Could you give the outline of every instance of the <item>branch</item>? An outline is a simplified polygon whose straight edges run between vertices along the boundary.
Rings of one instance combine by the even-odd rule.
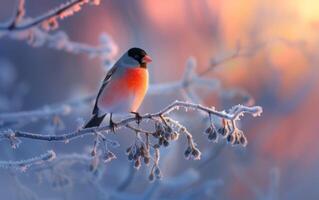
[[[59,19],[63,19],[72,15],[76,12],[80,11],[82,6],[85,4],[91,3],[89,4],[99,5],[100,1],[96,0],[72,0],[66,3],[62,4],[58,7],[42,15],[30,20],[24,20],[27,21],[23,23],[23,19],[22,18],[24,15],[25,11],[24,4],[24,0],[19,0],[19,3],[17,9],[17,13],[14,17],[13,22],[8,25],[0,25],[0,31],[24,31],[37,26],[41,24],[44,26],[52,26],[52,28],[56,28],[57,26],[57,20]]]
[[[43,154],[36,157],[31,158],[26,160],[14,161],[0,161],[0,168],[19,168],[23,171],[24,171],[28,168],[33,165],[37,165],[47,161],[51,161],[55,159],[56,157],[55,151],[51,150],[46,153]]]
[[[16,40],[26,40],[29,45],[36,47],[46,46],[53,49],[65,51],[65,52],[75,54],[86,54],[91,58],[96,57],[100,58],[104,65],[106,63],[110,65],[113,61],[114,58],[117,54],[118,48],[110,36],[104,33],[100,35],[99,44],[95,46],[79,42],[72,41],[64,31],[59,31],[53,34],[49,34],[48,32],[42,30],[38,27],[36,27],[26,32],[9,34],[9,37]]]
[[[146,114],[141,116],[141,120],[143,121],[151,119],[160,117],[168,114],[181,108],[192,109],[207,113],[211,115],[214,115],[223,119],[228,120],[234,122],[235,127],[233,128],[238,129],[235,122],[239,120],[244,113],[248,113],[255,117],[260,115],[262,112],[262,108],[258,106],[250,107],[239,105],[235,106],[233,110],[236,110],[233,112],[228,112],[230,113],[216,111],[214,108],[210,108],[197,104],[190,103],[177,101],[164,108],[163,110],[153,114]],[[71,140],[87,135],[91,135],[96,132],[107,131],[111,131],[113,127],[107,126],[104,126],[96,128],[88,128],[61,135],[49,135],[37,134],[24,131],[14,131],[4,132],[0,133],[0,138],[7,138],[11,137],[20,138],[27,138],[35,140],[56,141],[64,142],[67,140]],[[120,121],[116,124],[117,128],[127,127],[128,124],[136,121],[136,117],[130,117]]]
[[[218,128],[215,121],[210,121],[210,125],[205,132],[208,136],[208,140],[217,142],[218,134],[227,139],[227,141],[233,145],[239,144],[243,146],[247,146],[247,140],[244,134],[238,127],[237,123],[244,114],[247,113],[255,117],[262,113],[262,108],[258,106],[250,107],[239,105],[232,108],[227,112],[223,111],[217,111],[213,108],[206,107],[199,104],[177,101],[174,102],[157,113],[143,115],[139,117],[127,117],[116,123],[116,129],[127,128],[133,131],[135,135],[135,142],[126,151],[129,160],[133,162],[136,169],[140,168],[142,159],[147,166],[151,161],[153,162],[149,177],[150,181],[161,178],[161,171],[159,167],[160,153],[159,148],[169,146],[170,142],[178,140],[179,135],[184,135],[187,140],[187,147],[184,154],[187,159],[192,159],[197,160],[201,158],[201,153],[193,139],[192,135],[187,128],[169,116],[169,114],[182,108],[186,111],[191,110],[206,113],[209,117],[214,116],[222,121],[222,127]],[[116,158],[115,154],[108,148],[120,146],[117,142],[107,139],[106,135],[113,131],[114,133],[114,127],[108,126],[102,126],[78,130],[73,132],[60,135],[45,135],[23,131],[13,130],[4,131],[0,132],[0,139],[8,139],[13,148],[17,148],[21,142],[19,138],[26,138],[34,140],[55,141],[68,143],[69,141],[83,136],[94,135],[95,137],[93,148],[91,153],[92,157],[91,170],[96,170],[99,165],[101,158],[104,162],[108,162]],[[144,130],[137,128],[130,124],[132,122],[154,122],[154,130]]]
[[[49,30],[55,29],[59,26],[57,20],[73,15],[76,12],[80,10],[82,5],[89,3],[97,5],[99,4],[100,0],[73,0],[61,5],[61,6],[45,14],[34,19],[25,19],[24,17],[25,13],[24,0],[19,0],[15,13],[11,22],[6,25],[0,25],[0,37],[7,35],[11,38],[17,40],[25,40],[30,45],[34,47],[46,46],[58,50],[62,50],[68,53],[78,54],[80,53],[89,55],[91,57],[99,57],[104,65],[111,65],[118,49],[112,38],[105,34],[101,34],[100,39],[100,45],[94,46],[78,42],[71,41],[68,36],[64,31],[59,31],[53,34],[48,33]]]

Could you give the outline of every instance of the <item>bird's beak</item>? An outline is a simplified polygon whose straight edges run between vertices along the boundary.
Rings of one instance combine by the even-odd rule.
[[[152,60],[150,56],[146,55],[145,55],[142,60],[142,62],[147,63],[153,62],[152,61]]]

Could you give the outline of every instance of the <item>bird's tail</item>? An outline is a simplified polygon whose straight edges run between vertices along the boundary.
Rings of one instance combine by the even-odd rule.
[[[97,127],[101,124],[103,120],[106,115],[106,114],[103,115],[99,117],[98,114],[94,114],[92,118],[88,121],[84,127],[85,128]]]

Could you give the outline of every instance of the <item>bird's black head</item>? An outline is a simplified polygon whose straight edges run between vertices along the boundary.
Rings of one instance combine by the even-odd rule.
[[[141,66],[146,67],[146,64],[151,61],[150,57],[147,54],[143,49],[134,47],[134,48],[129,49],[128,52],[128,56],[132,57],[134,59],[139,62]]]

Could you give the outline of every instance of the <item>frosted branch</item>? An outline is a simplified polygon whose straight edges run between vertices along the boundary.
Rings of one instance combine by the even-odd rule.
[[[52,150],[48,151],[48,152],[38,156],[29,159],[16,161],[0,161],[0,168],[11,168],[20,169],[23,171],[24,171],[31,166],[34,165],[42,164],[44,162],[51,161],[55,159],[56,157],[56,155],[54,151]]]
[[[111,37],[106,34],[101,34],[99,45],[94,46],[78,42],[72,41],[64,31],[59,31],[52,34],[47,31],[58,28],[58,19],[64,19],[64,18],[72,15],[80,10],[82,6],[88,3],[98,5],[100,1],[98,0],[73,0],[61,5],[57,8],[50,11],[43,15],[33,19],[25,18],[24,0],[19,0],[15,13],[11,22],[6,25],[0,25],[0,36],[7,36],[13,39],[27,41],[28,44],[34,47],[47,46],[52,49],[61,50],[69,53],[78,54],[86,54],[92,57],[99,57],[104,65],[111,65],[118,49]]]
[[[141,116],[141,120],[143,121],[161,117],[169,114],[174,111],[178,110],[181,108],[187,109],[191,109],[207,113],[207,114],[214,115],[222,119],[228,120],[234,123],[235,127],[232,128],[238,129],[238,128],[235,122],[239,120],[244,113],[248,113],[255,117],[260,115],[262,112],[262,108],[258,106],[248,107],[242,105],[238,105],[234,107],[233,111],[228,113],[224,111],[221,112],[217,111],[213,108],[206,107],[198,104],[189,103],[187,102],[176,101],[162,110],[156,113],[150,114],[146,114]],[[111,131],[113,127],[107,126],[104,126],[96,128],[91,128],[79,130],[74,132],[56,136],[57,135],[47,135],[31,133],[23,131],[13,131],[14,137],[21,138],[27,138],[36,140],[57,141],[63,141],[70,140],[86,135],[91,135],[95,132],[107,131]],[[124,119],[117,123],[117,128],[127,127],[128,124],[136,121],[136,117],[129,117]],[[1,133],[0,137],[4,137],[7,138],[13,135],[6,133]]]
[[[178,140],[179,135],[185,136],[187,140],[187,147],[184,154],[187,159],[191,158],[197,160],[201,158],[201,153],[194,141],[192,134],[188,131],[186,127],[170,116],[171,113],[183,108],[186,111],[191,110],[206,113],[209,117],[214,116],[218,118],[222,121],[222,126],[218,128],[214,121],[212,122],[205,132],[208,136],[209,140],[217,141],[218,134],[227,139],[227,141],[233,145],[239,144],[243,146],[247,146],[247,140],[244,134],[238,127],[237,123],[244,114],[247,113],[255,117],[262,113],[262,108],[258,106],[250,107],[238,105],[227,111],[218,111],[213,108],[206,107],[199,104],[179,101],[176,101],[169,105],[162,110],[156,113],[142,115],[138,120],[136,117],[127,117],[116,123],[116,130],[124,128],[131,129],[136,136],[135,142],[127,150],[128,159],[134,162],[135,168],[139,169],[141,165],[141,158],[147,166],[152,161],[153,162],[149,178],[151,181],[162,176],[159,167],[160,153],[159,149],[161,146],[166,147],[173,141]],[[20,142],[20,138],[25,138],[34,140],[55,141],[69,143],[69,141],[85,136],[94,135],[95,137],[93,149],[91,154],[93,158],[92,165],[92,170],[94,170],[99,162],[101,156],[105,163],[116,158],[115,154],[109,150],[120,145],[114,145],[105,136],[113,131],[113,127],[109,126],[102,126],[92,128],[82,129],[72,132],[59,135],[46,135],[16,130],[0,131],[0,138],[9,140],[12,147],[17,148]],[[143,130],[132,125],[133,122],[137,122],[142,122],[154,124],[154,130]]]
[[[66,3],[62,4],[58,7],[49,11],[46,13],[33,19],[22,19],[24,16],[25,11],[24,4],[24,0],[19,0],[17,11],[14,17],[13,22],[8,25],[0,25],[0,31],[22,31],[41,25],[46,29],[55,28],[57,27],[57,20],[59,19],[63,19],[67,17],[71,16],[75,13],[81,10],[81,7],[86,4],[90,4],[99,5],[99,1],[97,0],[72,0]]]

